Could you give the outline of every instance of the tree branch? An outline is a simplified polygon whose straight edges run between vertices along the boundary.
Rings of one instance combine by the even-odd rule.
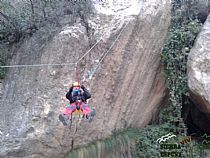
[[[32,16],[34,20],[35,11],[34,10],[34,5],[32,0],[30,0],[31,8]]]
[[[15,21],[11,18],[5,14],[0,11],[0,16],[2,17],[16,29],[17,29],[17,25]]]

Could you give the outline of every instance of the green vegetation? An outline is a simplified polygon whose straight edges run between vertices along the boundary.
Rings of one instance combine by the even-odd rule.
[[[8,53],[8,50],[4,48],[1,48],[0,51],[0,65],[6,65],[6,63],[8,56],[7,57]],[[7,70],[6,68],[0,68],[0,79],[4,78],[5,74],[6,74]]]
[[[171,26],[169,30],[168,35],[164,47],[162,51],[162,60],[164,67],[164,72],[168,87],[169,93],[169,99],[166,107],[161,111],[160,118],[160,125],[151,125],[141,131],[142,133],[137,142],[137,146],[136,150],[139,157],[160,157],[160,150],[159,145],[154,141],[162,136],[167,134],[172,133],[182,138],[187,135],[186,128],[181,115],[182,107],[188,100],[188,93],[186,68],[187,58],[188,54],[194,43],[195,39],[197,35],[200,31],[202,24],[199,18],[199,6],[204,6],[208,2],[199,2],[199,0],[184,0],[186,1],[172,0],[172,15]],[[194,148],[193,152],[189,152],[192,146],[187,145],[182,148],[182,154],[186,157],[191,157],[195,156],[199,157],[199,154],[197,148]],[[181,141],[177,139],[171,139],[176,142]]]
[[[20,41],[25,38],[33,35],[34,33],[47,25],[48,32],[53,32],[54,27],[57,26],[57,27],[62,26],[61,20],[65,18],[67,19],[70,26],[80,17],[85,24],[86,15],[87,17],[89,13],[91,13],[91,0],[80,0],[76,1],[70,0],[37,0],[39,1],[31,0],[21,0],[17,1],[11,0],[1,0],[0,3],[0,61],[0,65],[5,65],[8,61],[11,56],[11,51],[5,51],[5,47],[11,48],[12,45]],[[5,69],[0,68],[0,78],[4,77],[6,73]]]
[[[0,16],[2,20],[0,24],[0,39],[1,43],[8,44],[12,44],[10,43],[16,42],[22,37],[27,34],[31,35],[37,30],[41,27],[48,23],[59,25],[59,21],[66,16],[70,16],[68,17],[71,18],[70,22],[74,23],[78,17],[84,18],[86,14],[90,13],[91,9],[91,5],[90,0],[71,1],[63,0],[55,0],[51,1],[45,0],[39,1],[31,0],[21,1],[2,0],[0,3]]]
[[[174,3],[172,15],[172,24],[169,30],[168,36],[166,40],[165,45],[162,51],[162,60],[164,67],[165,76],[167,80],[167,83],[170,95],[169,100],[169,104],[167,108],[165,108],[161,116],[162,123],[167,122],[171,122],[178,123],[173,121],[181,119],[181,112],[182,106],[184,102],[184,98],[187,98],[188,94],[187,79],[187,57],[190,50],[193,46],[195,38],[200,31],[202,25],[197,18],[193,19],[190,17],[196,17],[196,11],[183,10],[188,3],[185,3],[192,0],[189,0],[181,5]],[[191,5],[197,5],[197,1],[192,1],[195,2]]]
[[[97,158],[106,156],[107,157],[113,157],[120,158],[125,157],[127,158],[135,156],[130,154],[134,153],[134,147],[135,141],[140,135],[139,130],[135,129],[129,129],[122,132],[115,134],[111,137],[104,140],[100,140],[93,143],[89,144],[85,147],[77,149],[75,149],[71,152],[70,152],[63,158],[76,158],[80,157],[89,158]]]

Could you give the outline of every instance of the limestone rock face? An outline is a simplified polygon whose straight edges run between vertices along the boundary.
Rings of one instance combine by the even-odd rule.
[[[210,17],[209,15],[204,25],[202,30],[196,40],[196,42],[188,57],[188,84],[191,92],[191,96],[194,102],[198,108],[207,115],[210,121]]]
[[[25,40],[20,47],[13,49],[16,53],[12,60],[11,64],[35,64],[40,63],[45,64],[68,63],[76,62],[92,45],[102,37],[103,40],[92,50],[91,54],[78,64],[80,79],[87,78],[90,80],[90,84],[85,85],[91,90],[92,98],[88,104],[95,107],[97,112],[93,122],[81,121],[76,132],[75,127],[77,122],[74,123],[71,129],[62,125],[58,120],[58,116],[69,103],[64,97],[71,83],[75,78],[74,65],[63,66],[33,67],[9,69],[8,75],[3,82],[3,92],[0,104],[0,157],[15,158],[13,157],[34,158],[54,158],[61,157],[72,148],[81,146],[98,139],[106,138],[115,132],[131,126],[142,128],[150,122],[156,115],[166,94],[165,80],[162,74],[160,60],[160,53],[170,22],[170,2],[167,0],[130,0],[119,4],[117,9],[112,9],[112,12],[98,12],[96,6],[96,13],[85,22],[80,19],[72,26],[63,20],[63,27],[58,27],[54,26],[56,31],[51,32],[46,28],[41,29],[29,39]],[[85,76],[96,67],[100,58],[112,45],[112,48],[94,74],[94,76]],[[128,10],[134,3],[142,6],[130,14]],[[120,36],[113,46],[113,43],[120,33]],[[109,6],[110,4],[101,4],[101,6]]]

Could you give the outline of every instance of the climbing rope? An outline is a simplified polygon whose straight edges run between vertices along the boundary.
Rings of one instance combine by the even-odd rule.
[[[78,64],[88,53],[90,53],[91,50],[97,45],[98,45],[98,44],[102,39],[102,38],[92,46],[82,57],[81,56],[79,60],[78,58],[78,61],[74,64]],[[103,38],[103,35],[102,36]]]
[[[93,83],[92,78],[95,74],[97,70],[101,64],[102,62],[108,54],[112,49],[120,37],[121,35],[122,34],[129,23],[128,21],[127,23],[122,29],[118,35],[115,39],[113,43],[111,45],[108,50],[104,52],[99,60],[98,64],[97,65],[93,70],[92,74],[89,76],[90,80],[90,87],[92,87],[92,81]]]
[[[76,74],[75,78],[78,83],[79,81],[78,70],[78,66],[79,65],[75,64],[75,76]]]
[[[102,35],[101,39],[96,42],[87,52],[74,63],[70,63],[54,64],[41,64],[25,65],[12,65],[0,66],[0,68],[17,68],[32,67],[36,67],[53,66],[68,66],[75,65],[75,71],[76,75],[75,77],[77,81],[79,81],[78,68],[78,64],[85,56],[91,52],[91,50],[98,45],[101,40],[102,42],[103,37]],[[96,67],[93,71],[93,74],[91,75],[91,79],[92,77],[95,73],[98,68],[103,60],[113,47],[117,41],[128,24],[129,22],[123,27],[123,28],[120,32],[117,37],[112,44],[109,49],[105,52],[103,54]],[[91,83],[90,86],[91,88]]]
[[[97,70],[101,63],[107,55],[111,50],[115,44],[118,40],[121,35],[129,23],[128,21],[127,23],[120,32],[115,40],[107,51],[103,53],[103,54],[100,60],[99,61],[97,66],[95,70],[93,75],[94,75],[96,70]]]
[[[97,41],[86,53],[75,62],[74,63],[70,63],[54,64],[37,64],[21,65],[12,65],[0,66],[0,68],[17,68],[32,67],[38,67],[53,66],[64,66],[77,65],[86,55],[90,53],[93,48],[98,45],[99,42],[102,41],[104,34],[103,34],[100,40]],[[130,22],[128,22],[121,31],[115,40],[112,44],[107,52],[106,51],[104,56],[103,54],[103,56],[99,63],[100,64],[101,62],[109,52],[115,44],[119,37],[122,33],[125,28],[128,24]]]
[[[74,63],[64,63],[62,64],[40,64],[26,65],[14,65],[0,66],[0,68],[14,68],[29,67],[37,67],[52,66],[67,66],[76,64]]]

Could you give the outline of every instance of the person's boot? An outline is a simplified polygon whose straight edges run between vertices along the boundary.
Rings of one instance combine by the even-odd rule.
[[[87,118],[88,122],[92,122],[94,115],[95,117],[96,111],[94,108],[90,113],[86,115],[86,120]]]
[[[59,119],[63,124],[65,126],[69,125],[68,124],[68,116],[64,114],[60,114],[59,117]]]
[[[91,116],[93,117],[97,114],[96,113],[95,107],[91,112]]]

